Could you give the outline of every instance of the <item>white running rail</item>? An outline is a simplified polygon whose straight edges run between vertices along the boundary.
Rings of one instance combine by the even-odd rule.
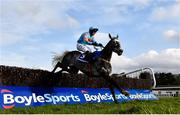
[[[148,72],[152,75],[149,76],[152,78],[149,78],[153,81],[152,88],[152,89],[156,87],[156,81],[153,69],[148,67],[144,68],[138,69],[137,70],[126,73],[122,73],[115,76],[119,77],[124,76],[132,78],[138,78],[139,80],[139,75],[144,72],[146,71],[150,71]]]

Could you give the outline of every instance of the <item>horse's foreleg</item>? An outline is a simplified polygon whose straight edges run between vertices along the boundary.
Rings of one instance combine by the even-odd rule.
[[[103,76],[103,77],[106,81],[110,82],[110,84],[114,85],[120,92],[126,96],[129,96],[129,93],[117,85],[117,83],[111,78],[109,77],[111,76]]]
[[[114,99],[114,101],[117,105],[118,103],[118,102],[115,96],[115,93],[113,88],[111,84],[110,83],[109,88]]]

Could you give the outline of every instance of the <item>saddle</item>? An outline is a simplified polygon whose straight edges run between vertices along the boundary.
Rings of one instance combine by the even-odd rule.
[[[99,57],[101,56],[101,51],[96,51],[92,53],[88,52],[82,53],[78,58],[79,61],[87,63],[91,63]]]

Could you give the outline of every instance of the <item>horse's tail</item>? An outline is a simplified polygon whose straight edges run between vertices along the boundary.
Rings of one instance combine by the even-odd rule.
[[[66,51],[61,54],[54,53],[54,55],[52,59],[52,65],[54,66],[59,62],[61,62],[64,57],[69,51]]]

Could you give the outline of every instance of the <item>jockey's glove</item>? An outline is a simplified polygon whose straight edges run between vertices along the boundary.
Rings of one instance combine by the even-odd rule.
[[[100,43],[97,45],[100,47],[105,47]]]
[[[92,45],[96,46],[100,45],[96,42],[93,42]]]

